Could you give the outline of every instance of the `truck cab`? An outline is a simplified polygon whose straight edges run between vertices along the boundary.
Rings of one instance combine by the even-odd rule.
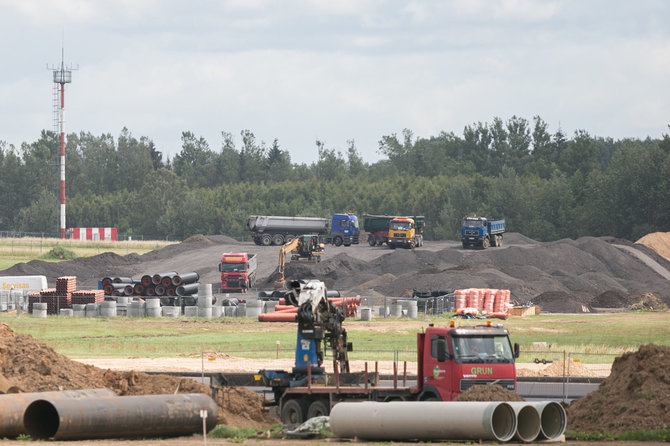
[[[482,384],[497,384],[510,391],[516,391],[516,380],[515,359],[518,355],[518,344],[511,345],[508,331],[500,325],[489,324],[469,327],[441,327],[429,326],[425,332],[417,335],[417,345],[421,359],[418,364],[418,375],[422,382],[418,383],[420,399],[450,401],[473,385]]]
[[[416,227],[414,219],[409,217],[395,217],[389,222],[388,237],[387,243],[391,249],[395,249],[395,247],[399,246],[407,248],[413,248],[422,244],[417,241]]]
[[[221,273],[221,292],[245,292],[254,285],[257,266],[256,255],[245,253],[223,253],[221,261],[219,265],[219,270]]]
[[[343,214],[337,213],[332,215],[331,228],[330,232],[332,243],[336,246],[349,246],[352,244],[359,244],[359,239],[360,231],[358,219],[353,213],[345,213]]]

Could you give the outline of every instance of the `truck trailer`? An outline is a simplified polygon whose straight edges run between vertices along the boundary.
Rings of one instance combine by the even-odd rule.
[[[487,218],[475,216],[469,217],[467,216],[462,219],[461,230],[461,239],[463,248],[478,247],[482,249],[489,247],[501,247],[503,242],[503,235],[505,231],[505,220],[488,220]]]
[[[360,231],[357,217],[350,213],[334,213],[330,219],[314,217],[263,216],[248,216],[246,228],[253,233],[253,241],[260,246],[280,246],[303,234],[316,234],[322,237],[323,242],[337,246],[343,245],[348,246],[359,243],[359,235]]]

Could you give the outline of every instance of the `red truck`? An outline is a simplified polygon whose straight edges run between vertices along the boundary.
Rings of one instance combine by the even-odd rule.
[[[221,292],[247,292],[249,288],[253,287],[255,281],[257,266],[257,258],[255,254],[241,253],[223,253],[221,261],[219,264],[219,270],[221,273]]]
[[[294,367],[293,372],[261,370],[256,378],[273,389],[274,399],[269,405],[278,405],[282,423],[300,423],[314,416],[328,415],[335,404],[345,401],[390,401],[394,400],[417,401],[449,401],[473,385],[482,384],[496,384],[511,391],[516,391],[516,379],[515,360],[519,354],[519,345],[510,343],[508,331],[499,324],[492,325],[490,321],[485,325],[456,327],[452,321],[448,327],[437,327],[431,324],[422,332],[417,334],[417,383],[413,386],[398,386],[398,376],[394,374],[392,385],[378,386],[378,377],[371,373],[357,374],[338,373],[338,367],[343,369],[342,359],[347,357],[338,354],[339,362],[334,362],[335,375],[327,377],[321,368],[308,367],[298,373]],[[317,331],[311,330],[305,338],[312,338]],[[326,335],[321,339],[315,342],[334,340]],[[302,351],[296,351],[296,357],[305,355]],[[337,357],[334,349],[333,358]]]

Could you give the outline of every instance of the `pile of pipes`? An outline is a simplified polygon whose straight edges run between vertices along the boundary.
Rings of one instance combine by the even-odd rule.
[[[341,438],[354,438],[366,440],[419,441],[446,440],[463,440],[506,442],[512,440],[523,442],[534,442],[540,440],[554,441],[562,436],[566,428],[566,412],[559,403],[550,401],[526,402],[474,402],[450,401],[444,402],[414,401],[412,402],[342,402],[335,405],[330,414],[330,428],[335,436]]]
[[[160,273],[143,275],[140,280],[135,280],[130,277],[105,277],[100,282],[101,287],[107,296],[165,296],[169,297],[180,296],[190,296],[197,294],[199,277],[198,272],[190,272],[182,274],[173,271]]]
[[[28,434],[33,439],[74,440],[137,437],[158,437],[192,435],[213,429],[218,422],[218,409],[215,402],[207,395],[198,393],[118,396],[110,389],[85,389],[47,392],[6,394],[0,395],[0,403],[2,418],[0,425],[0,438],[13,438]]]
[[[287,304],[285,298],[280,298],[277,303],[273,308],[273,311],[264,313],[258,315],[258,320],[262,322],[297,322],[297,317],[298,307],[293,305]],[[346,317],[354,317],[356,316],[361,303],[361,297],[327,297],[328,301],[337,307],[342,309],[342,311]]]
[[[104,296],[101,290],[76,290],[76,276],[63,276],[56,279],[56,288],[49,288],[31,292],[28,296],[28,312],[32,314],[37,310],[38,315],[57,314],[62,310],[72,310],[73,306],[77,304],[99,303],[104,300]]]

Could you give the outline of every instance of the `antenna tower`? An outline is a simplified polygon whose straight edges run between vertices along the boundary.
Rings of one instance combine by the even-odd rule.
[[[60,236],[63,240],[66,235],[65,198],[65,143],[64,120],[65,94],[65,84],[71,83],[72,67],[66,67],[64,63],[64,48],[62,48],[62,56],[60,66],[48,67],[53,73],[54,95],[53,94],[54,117],[54,128],[57,123],[60,134]]]

